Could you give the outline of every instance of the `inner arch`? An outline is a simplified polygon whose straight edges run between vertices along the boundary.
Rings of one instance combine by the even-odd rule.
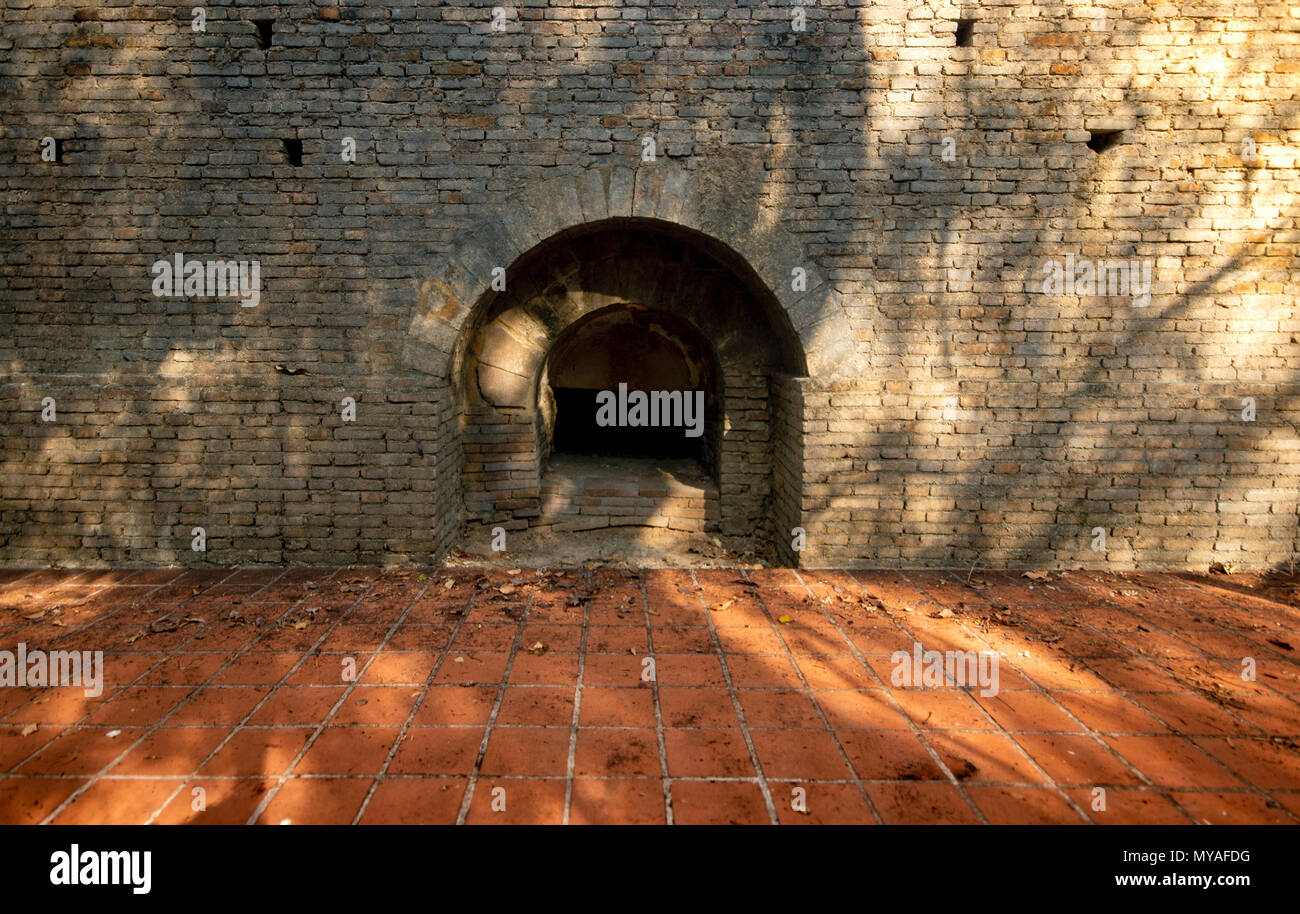
[[[716,359],[708,342],[689,322],[669,313],[631,304],[610,306],[582,318],[563,331],[548,353],[538,402],[552,453],[692,457],[713,474],[719,396]],[[654,424],[632,427],[601,424],[601,405],[617,398],[622,393],[651,392],[653,413],[644,418]]]

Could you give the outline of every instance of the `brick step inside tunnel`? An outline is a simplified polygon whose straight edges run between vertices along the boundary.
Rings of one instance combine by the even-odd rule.
[[[689,458],[643,457],[622,456],[616,459],[597,455],[555,454],[548,460],[541,481],[541,514],[535,525],[549,527],[556,532],[577,532],[609,527],[654,527],[699,534],[717,527],[719,515],[718,487],[696,460]]]

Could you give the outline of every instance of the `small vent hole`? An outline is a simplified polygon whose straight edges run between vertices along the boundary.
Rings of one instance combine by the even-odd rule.
[[[1092,130],[1087,144],[1088,148],[1097,153],[1105,152],[1118,144],[1122,136],[1122,130]]]
[[[303,148],[302,141],[298,139],[282,139],[284,155],[288,164],[294,167],[300,167],[303,163]]]
[[[262,49],[270,48],[272,44],[273,26],[273,20],[269,19],[252,20],[256,28],[256,36],[257,46]]]
[[[967,47],[971,46],[974,23],[974,19],[960,19],[957,23],[955,33],[955,46],[960,47]]]

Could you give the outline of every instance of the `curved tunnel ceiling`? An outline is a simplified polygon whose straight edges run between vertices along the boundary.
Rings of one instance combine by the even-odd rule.
[[[741,366],[750,370],[804,374],[802,346],[778,302],[743,265],[723,263],[730,258],[719,243],[695,232],[648,220],[608,220],[555,236],[521,257],[507,272],[505,292],[495,293],[480,311],[480,318],[470,336],[465,365],[467,388],[500,405],[524,405],[532,397],[541,366],[555,341],[575,322],[611,306],[631,304],[664,312],[686,322],[711,344],[719,364]]]

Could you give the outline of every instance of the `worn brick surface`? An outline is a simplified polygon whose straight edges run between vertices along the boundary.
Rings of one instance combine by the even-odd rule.
[[[1296,6],[1277,3],[946,4],[825,0],[806,6],[807,31],[792,32],[789,5],[763,2],[558,2],[509,5],[506,31],[493,33],[486,4],[209,2],[205,32],[191,30],[191,3],[6,1],[0,26],[0,167],[5,231],[0,242],[0,563],[422,563],[448,549],[465,514],[537,510],[537,473],[516,476],[532,507],[471,502],[468,483],[510,455],[485,454],[467,419],[462,356],[496,265],[512,269],[524,251],[565,229],[618,217],[686,227],[735,255],[730,265],[778,301],[808,377],[772,378],[749,402],[761,428],[722,462],[725,474],[754,468],[753,479],[721,480],[723,520],[763,529],[785,548],[796,525],[807,532],[803,565],[1201,567],[1215,560],[1263,568],[1297,551],[1300,327],[1295,308],[1300,64]],[[152,297],[150,264],[176,254],[260,261],[262,301]],[[1044,262],[1066,258],[1149,261],[1155,269],[1151,300],[1039,292]],[[953,47],[957,18],[974,19],[971,47]],[[274,19],[271,47],[258,48],[252,19]],[[1090,132],[1122,130],[1109,150],[1093,152]],[[62,162],[41,161],[41,138],[61,140]],[[302,166],[288,163],[282,140],[302,141]],[[207,530],[207,553],[189,549],[193,527]],[[356,398],[357,422],[340,421],[342,398]],[[656,137],[657,161],[641,161],[644,135]],[[356,138],[356,162],[341,161],[342,138]],[[791,289],[792,268],[805,269],[807,291]],[[43,398],[56,401],[57,420],[41,421]],[[1108,533],[1104,552],[1090,548],[1095,527]]]

